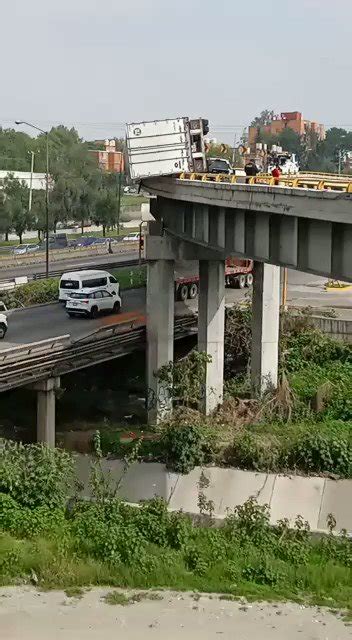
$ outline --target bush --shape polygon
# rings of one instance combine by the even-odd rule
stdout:
[[[18,287],[14,290],[6,293],[2,295],[2,299],[8,308],[15,308],[23,305],[25,307],[43,303],[53,302],[58,300],[58,294],[59,278],[50,278],[48,279],[35,281]]]
[[[182,423],[178,424],[172,421],[165,429],[162,435],[162,444],[167,465],[176,472],[181,473],[188,473],[196,466],[200,466],[212,460],[214,456],[214,439],[210,430],[195,423]]]
[[[287,453],[287,466],[291,469],[298,469],[307,473],[333,473],[347,478],[352,476],[352,429],[349,433],[344,430],[329,425],[328,427],[319,426],[309,430],[298,440],[296,441]]]
[[[25,445],[11,441],[1,440],[0,445],[0,492],[7,494],[22,506],[33,508],[44,506],[52,508],[59,508],[64,506],[66,502],[69,488],[73,488],[73,463],[70,455],[58,449],[53,449],[41,444],[31,445]]]
[[[241,468],[266,472],[283,472],[292,471],[311,474],[330,473],[348,478],[352,477],[352,423],[339,421],[329,420],[314,424],[310,421],[291,424],[274,423],[250,425],[243,428],[235,434],[233,444],[229,446],[225,454],[225,458],[227,463]]]

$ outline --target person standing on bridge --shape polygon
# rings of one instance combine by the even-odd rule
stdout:
[[[255,177],[259,172],[260,171],[256,164],[255,160],[254,159],[250,159],[246,164],[244,168],[246,176],[246,184],[250,184],[249,183],[251,177]]]
[[[279,181],[281,174],[281,170],[278,163],[277,162],[274,168],[273,168],[271,173],[273,178],[274,178],[274,183],[277,187],[279,185]]]

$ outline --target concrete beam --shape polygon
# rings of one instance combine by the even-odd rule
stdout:
[[[211,360],[206,366],[204,385],[204,391],[202,399],[202,409],[207,416],[222,403],[223,395],[224,345],[225,283],[225,277],[224,273],[225,265],[224,261],[200,261],[199,266],[200,287],[199,292],[198,321],[198,350],[211,356]]]
[[[276,266],[254,262],[254,277],[252,311],[252,339],[251,372],[252,387],[255,394],[261,394],[270,388],[276,388],[278,381],[278,351],[279,329],[280,295],[280,268]]]
[[[35,383],[32,388],[37,392],[37,442],[41,442],[46,444],[51,447],[55,447],[55,392],[60,386],[60,378],[52,378]]]
[[[158,260],[147,263],[147,301],[146,305],[147,315],[147,382],[148,386],[147,401],[148,420],[149,424],[155,424],[172,411],[172,399],[169,395],[167,386],[156,377],[157,371],[163,366],[173,361],[174,345],[174,260]]]

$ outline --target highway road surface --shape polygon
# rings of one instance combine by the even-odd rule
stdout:
[[[69,318],[66,313],[64,307],[58,303],[17,310],[9,312],[9,328],[5,340],[0,341],[0,350],[61,335],[70,334],[73,340],[84,337],[101,327],[108,326],[115,323],[132,322],[133,318],[143,321],[145,313],[145,288],[122,292],[123,307],[120,314],[116,315],[103,316],[95,320],[80,318]],[[289,305],[323,307],[336,307],[339,316],[352,319],[352,288],[345,291],[328,292],[324,290],[325,279],[293,271],[289,273],[288,301]],[[176,302],[176,315],[183,315],[189,311],[196,311],[198,303],[196,299],[186,303]],[[244,298],[248,290],[226,289],[226,302],[230,304]]]
[[[160,599],[146,599],[128,606],[105,604],[104,597],[113,589],[105,588],[96,588],[89,590],[80,598],[68,597],[63,591],[38,591],[30,587],[3,587],[0,591],[1,604],[0,611],[0,623],[4,640],[136,640],[148,640],[234,640],[351,640],[351,629],[344,624],[341,614],[336,616],[330,609],[293,603],[277,603],[234,601],[205,596],[195,599],[194,594],[161,592]]]

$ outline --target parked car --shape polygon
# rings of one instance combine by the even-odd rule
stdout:
[[[125,242],[139,242],[140,238],[140,234],[137,232],[131,232],[133,233],[128,234],[122,238],[122,241]]]
[[[14,247],[13,252],[14,255],[23,255],[29,253],[33,253],[40,250],[40,246],[39,244],[35,244],[31,243],[33,244],[24,244]]]
[[[5,336],[8,328],[8,322],[7,317],[3,311],[7,311],[6,305],[1,301],[0,302],[0,339],[4,339]]]
[[[100,238],[95,238],[93,242],[92,242],[90,246],[94,246],[103,245],[108,243],[108,239],[104,237]]]
[[[98,289],[94,291],[90,289],[83,289],[76,292],[72,292],[66,303],[66,310],[69,317],[80,315],[92,318],[96,318],[99,313],[109,312],[114,313],[119,313],[121,306],[121,298],[118,292],[111,293],[105,289]]]

